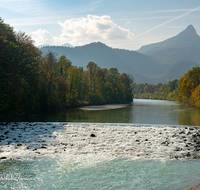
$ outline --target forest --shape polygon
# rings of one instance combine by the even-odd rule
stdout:
[[[180,101],[193,106],[200,108],[200,67],[193,67],[178,80],[179,79],[176,79],[165,84],[160,83],[156,85],[149,84],[145,84],[141,83],[136,85],[134,91],[134,96],[135,98],[156,99],[167,100]]]
[[[100,104],[121,103],[128,103],[133,101],[133,77],[125,73],[120,74],[117,68],[111,68],[109,69],[101,68],[93,62],[88,62],[86,71],[81,67],[73,66],[70,60],[68,60],[65,55],[57,57],[55,53],[49,52],[45,55],[37,48],[33,44],[31,37],[22,32],[15,32],[13,28],[8,24],[5,24],[3,20],[0,17],[0,99],[0,114],[17,114],[38,112],[45,111],[51,111],[81,106],[82,105]]]
[[[7,24],[0,18],[0,105],[0,114],[17,114],[32,113],[46,111],[52,111],[87,105],[107,104],[116,103],[128,103],[133,101],[133,94],[135,98],[163,99],[168,100],[181,101],[196,107],[200,108],[200,67],[194,67],[178,80],[178,78],[165,84],[160,83],[156,85],[148,84],[135,84],[131,75],[124,73],[120,74],[117,68],[102,68],[92,61],[88,63],[85,70],[81,67],[73,66],[71,61],[64,55],[58,57],[55,53],[51,52],[44,54],[34,45],[31,37],[22,32],[15,32],[11,26]]]

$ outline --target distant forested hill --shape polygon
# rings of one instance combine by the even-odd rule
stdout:
[[[100,67],[109,69],[113,67],[118,68],[119,72],[124,73],[122,72],[128,73],[134,76],[134,81],[138,83],[141,82],[150,82],[148,76],[149,75],[158,75],[162,74],[170,67],[167,65],[162,65],[158,64],[155,60],[146,55],[133,51],[118,49],[114,49],[105,45],[105,44],[99,42],[97,43],[93,43],[78,47],[70,48],[72,47],[50,46],[41,48],[41,50],[45,55],[49,52],[55,52],[59,56],[64,55],[74,64],[78,66],[82,66],[85,70],[87,64],[91,61],[97,63]]]
[[[83,46],[75,47],[50,46],[42,47],[41,50],[45,55],[49,52],[55,52],[58,56],[65,55],[72,63],[85,69],[87,64],[91,61],[97,63],[100,67],[109,69],[113,67],[118,68],[119,72],[123,73],[124,72],[133,75],[135,83],[146,83],[157,84],[161,82],[167,83],[168,81],[181,76],[188,70],[194,66],[198,66],[200,62],[200,38],[191,24],[186,29],[177,35],[162,42],[157,43],[148,45],[141,47],[138,51],[133,51],[121,49],[116,49],[109,47],[104,44],[100,42],[88,44]]]

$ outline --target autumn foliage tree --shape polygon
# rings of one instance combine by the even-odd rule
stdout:
[[[200,67],[193,67],[193,69],[189,70],[179,81],[179,100],[195,106],[200,107]]]
[[[159,99],[172,100],[184,102],[186,103],[197,107],[200,108],[200,67],[193,67],[192,69],[188,71],[185,75],[178,80],[179,79],[174,79],[173,81],[169,81],[168,84],[164,84],[160,83],[156,85],[148,84],[136,84],[135,91],[134,89],[134,94],[135,98]]]
[[[48,52],[45,56],[33,44],[31,37],[22,32],[14,32],[14,29],[0,19],[0,100],[0,113],[22,113],[55,110],[92,104],[119,103],[132,102],[133,78],[124,73],[121,76],[116,68],[107,69],[103,69],[93,62],[89,62],[87,66],[87,70],[83,70],[83,67],[73,66],[70,60],[67,59],[64,55],[58,58],[53,52]]]

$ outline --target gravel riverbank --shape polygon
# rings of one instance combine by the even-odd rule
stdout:
[[[133,159],[200,159],[200,127],[196,127],[184,126],[185,127],[175,126],[171,127],[163,126],[124,125],[100,124],[84,124],[62,123],[25,123],[22,122],[18,123],[1,123],[0,128],[1,133],[0,138],[0,160],[11,159],[26,159],[43,155],[63,154],[70,157],[86,154],[90,156],[108,157],[112,159],[118,158]]]

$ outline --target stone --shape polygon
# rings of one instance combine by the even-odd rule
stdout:
[[[7,157],[3,156],[4,157],[0,157],[1,161],[3,159],[7,159]]]
[[[200,153],[199,151],[196,155],[196,156],[200,157]]]
[[[190,157],[191,156],[190,152],[187,152],[186,155],[188,157]]]
[[[47,149],[47,147],[43,146],[42,146],[39,148]]]
[[[177,147],[173,150],[176,151],[181,151],[182,149],[183,148]]]
[[[96,137],[96,135],[95,134],[91,134],[90,137]]]

